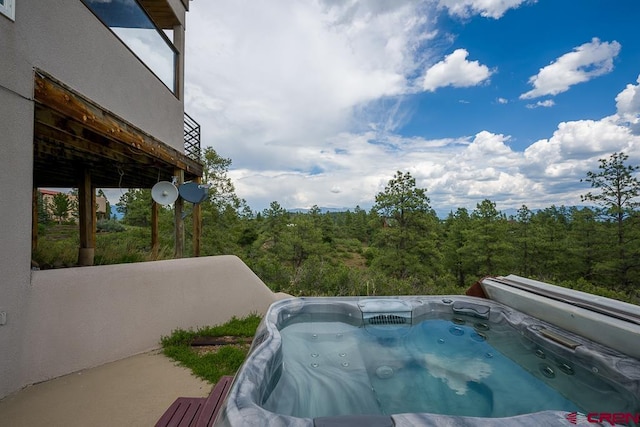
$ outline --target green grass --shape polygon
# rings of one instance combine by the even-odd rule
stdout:
[[[213,384],[217,382],[222,375],[234,375],[243,362],[249,350],[249,345],[236,344],[222,345],[214,352],[201,352],[190,345],[195,338],[228,336],[241,337],[253,337],[261,319],[256,313],[243,318],[234,317],[225,324],[200,328],[193,330],[175,329],[170,336],[162,337],[161,342],[164,354],[190,369],[197,376]]]
[[[96,242],[94,264],[99,265],[128,263],[150,261],[160,259],[173,259],[173,236],[160,233],[160,247],[157,257],[152,256],[151,243],[151,229],[142,227],[124,226],[119,223],[114,223],[96,235]],[[32,259],[38,263],[43,269],[52,268],[71,267],[76,265],[78,257],[79,239],[79,231],[77,226],[60,226],[56,224],[39,227],[38,245],[32,254]],[[123,231],[116,231],[122,227]]]

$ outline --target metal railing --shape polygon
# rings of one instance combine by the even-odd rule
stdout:
[[[196,121],[185,112],[184,115],[184,141],[185,153],[189,158],[201,162],[201,127]]]

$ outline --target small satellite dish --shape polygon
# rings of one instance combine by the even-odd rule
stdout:
[[[164,205],[168,205],[176,201],[178,197],[178,189],[171,182],[165,181],[160,181],[153,186],[151,192],[152,199],[157,203]]]
[[[199,184],[195,182],[189,182],[179,186],[178,190],[181,197],[185,200],[194,204],[198,204],[205,200],[207,196],[208,192],[208,185]]]

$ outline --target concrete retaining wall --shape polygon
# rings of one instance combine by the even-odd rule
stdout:
[[[33,271],[30,288],[26,300],[19,362],[23,386],[35,383],[126,357],[158,347],[161,336],[168,335],[176,328],[187,328],[224,323],[233,316],[244,316],[253,312],[263,314],[276,297],[252,271],[236,256],[219,256],[150,262],[41,271]]]

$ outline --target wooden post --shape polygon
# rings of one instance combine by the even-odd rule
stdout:
[[[178,51],[176,69],[175,67],[174,86],[175,84],[174,92],[180,101],[184,101],[184,73],[185,65],[184,61],[185,51],[185,28],[179,24],[173,27],[173,41],[174,45]]]
[[[151,211],[151,236],[152,252],[152,256],[153,260],[157,260],[159,253],[159,236],[158,232],[159,226],[159,204],[152,200]]]
[[[199,257],[201,252],[202,221],[201,204],[199,203],[193,205],[192,215],[193,225],[193,235],[192,239],[193,247],[193,257]],[[195,180],[196,183],[201,184],[201,177],[197,177]]]
[[[184,222],[182,215],[184,208],[184,202],[182,198],[178,197],[174,204],[175,241],[174,258],[182,258],[184,253]],[[177,176],[176,186],[180,186],[184,181],[184,171],[180,169],[174,169],[174,175]]]
[[[78,185],[78,205],[80,245],[78,259],[78,265],[83,266],[88,266],[93,265],[95,252],[96,209],[95,204],[95,192],[92,186],[91,176],[89,171],[85,169]]]
[[[38,189],[34,187],[32,195],[32,240],[31,238],[32,253],[37,250],[38,242]]]

